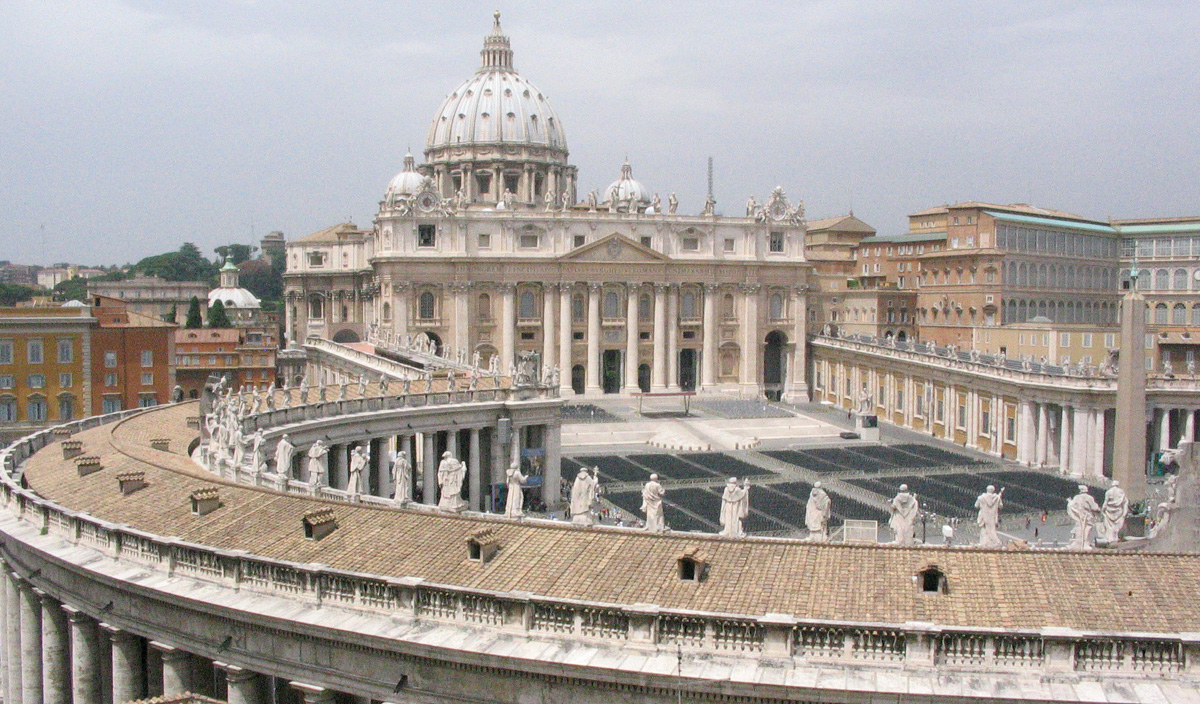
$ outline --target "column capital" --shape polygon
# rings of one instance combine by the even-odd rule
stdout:
[[[597,293],[601,291],[604,285],[604,282],[588,282],[587,285],[589,293]]]
[[[666,283],[654,283],[653,286],[656,294],[662,294],[667,292],[671,287],[672,289],[672,284]]]
[[[747,284],[739,284],[739,288],[742,293],[749,294],[758,294],[762,289],[762,284],[752,283]]]
[[[214,660],[213,665],[224,672],[228,682],[235,684],[253,679],[256,675],[255,673],[239,666]]]
[[[333,692],[319,686],[292,681],[288,684],[303,695],[306,704],[332,704],[333,700]]]
[[[630,282],[626,284],[628,291],[635,294],[642,288],[643,284],[640,282]]]
[[[104,622],[99,622],[99,628],[106,633],[114,643],[123,643],[135,638],[137,636],[120,628]]]
[[[157,641],[149,641],[147,646],[159,652],[161,659],[165,662],[172,662],[185,660],[190,656],[187,652],[170,645]]]
[[[714,294],[718,292],[721,288],[720,284],[714,283],[704,283],[703,286],[704,292],[707,294]]]

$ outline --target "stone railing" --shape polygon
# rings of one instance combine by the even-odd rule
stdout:
[[[596,645],[656,647],[690,653],[860,666],[939,666],[1025,675],[1101,671],[1130,677],[1184,673],[1200,676],[1200,635],[1168,636],[1088,633],[1058,628],[1015,632],[996,629],[948,627],[924,623],[898,624],[802,619],[780,614],[750,615],[670,610],[647,604],[628,605],[549,598],[522,592],[500,592],[429,583],[419,578],[382,576],[344,571],[326,565],[294,563],[159,536],[69,510],[17,485],[9,471],[52,440],[54,432],[47,430],[27,437],[0,452],[0,505],[37,532],[102,553],[110,559],[169,577],[185,577],[228,588],[314,605],[342,608],[388,618],[399,617],[466,627],[488,627],[531,638],[590,642]],[[80,422],[79,429],[125,418],[135,410]]]

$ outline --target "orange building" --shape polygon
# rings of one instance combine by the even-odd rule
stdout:
[[[91,334],[97,323],[85,305],[41,307],[30,306],[0,309],[0,440],[11,440],[45,426],[87,415],[91,397],[89,360]]]
[[[225,378],[230,388],[237,388],[243,385],[266,387],[276,381],[276,368],[277,336],[268,328],[204,329],[180,329],[174,330],[176,377],[187,398],[198,398],[209,376],[214,374]]]
[[[175,383],[174,362],[174,333],[177,326],[153,317],[131,311],[122,300],[101,296],[92,296],[92,313],[98,324],[92,335],[91,369],[93,390],[91,412],[97,414],[140,407],[148,407],[168,402]]]

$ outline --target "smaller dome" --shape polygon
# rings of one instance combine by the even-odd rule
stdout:
[[[425,178],[416,170],[414,157],[411,153],[407,153],[404,158],[404,169],[394,177],[389,184],[386,196],[390,197],[415,194],[422,187]]]
[[[604,201],[608,202],[614,199],[618,202],[628,201],[632,198],[641,203],[650,203],[652,199],[652,194],[642,183],[633,178],[631,164],[627,160],[622,166],[620,179],[609,185],[604,192]]]

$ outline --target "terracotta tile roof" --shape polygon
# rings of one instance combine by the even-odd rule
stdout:
[[[341,240],[344,236],[363,232],[353,222],[346,222],[319,231],[305,236],[296,240],[296,242],[307,243],[313,243],[328,242],[335,243]]]
[[[100,455],[105,469],[82,478],[55,448],[38,453],[27,462],[25,474],[33,490],[67,507],[163,536],[300,563],[323,563],[340,569],[498,591],[521,590],[552,597],[622,604],[652,603],[664,608],[755,615],[784,612],[802,618],[895,623],[923,621],[950,626],[1031,629],[1055,626],[1091,631],[1200,632],[1200,601],[1192,594],[1200,579],[1200,556],[1097,551],[1086,553],[824,545],[777,539],[730,540],[692,534],[652,535],[633,531],[538,525],[437,514],[341,504],[224,482],[206,473],[182,455],[150,449],[150,439],[169,436],[172,448],[186,447],[196,434],[185,426],[185,418],[196,413],[195,403],[157,410],[77,434],[87,453]],[[308,511],[327,507],[333,510],[339,528],[318,542],[303,538],[301,519]],[[698,546],[711,566],[706,579],[698,583],[678,580],[675,562],[680,554]],[[483,527],[494,529],[500,552],[486,564],[468,560],[465,540]],[[933,563],[948,575],[948,594],[920,594],[914,575]],[[223,507],[202,517],[190,513],[190,496],[196,489],[219,485]],[[147,487],[126,497],[117,490],[115,474],[135,469],[145,471]]]

